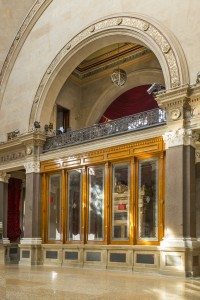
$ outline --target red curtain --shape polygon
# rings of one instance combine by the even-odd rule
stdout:
[[[8,186],[8,209],[7,228],[7,235],[11,242],[13,241],[13,242],[17,240],[20,236],[20,202],[22,186],[22,180],[14,178],[10,178]]]
[[[151,86],[149,85],[142,85],[144,86],[139,86],[134,88],[127,91],[121,95],[115,100],[113,101],[104,113],[99,122],[99,123],[103,123],[108,121],[111,120],[123,117],[141,112],[156,108],[158,107],[157,103],[154,98],[153,95],[149,95],[146,90]]]

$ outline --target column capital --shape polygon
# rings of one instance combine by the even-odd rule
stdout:
[[[33,173],[40,173],[40,162],[37,160],[33,160],[29,161],[27,161],[24,163],[25,171],[26,169],[26,174]]]
[[[191,92],[191,88],[189,85],[185,85],[178,88],[165,91],[166,92],[161,92],[157,94],[155,99],[160,107],[164,109],[166,111],[167,119],[167,124],[176,129],[183,127],[190,122],[192,112],[191,111],[190,100]]]
[[[164,134],[163,137],[166,147],[166,149],[177,146],[183,145],[187,146],[189,145],[195,148],[196,146],[196,142],[197,142],[199,138],[199,134],[196,132],[189,129],[179,128],[181,129],[173,130],[169,131]]]
[[[0,171],[0,182],[8,183],[10,176],[10,174],[8,174],[4,171]]]

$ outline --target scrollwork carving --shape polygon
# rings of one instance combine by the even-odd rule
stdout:
[[[168,148],[169,148],[182,145],[190,145],[194,147],[196,142],[199,138],[199,134],[194,131],[190,130],[192,129],[187,129],[181,128],[180,129],[172,131],[166,132],[163,136],[164,141],[167,149]]]
[[[1,171],[0,172],[0,182],[8,183],[10,176],[10,174],[5,173],[7,172]]]
[[[38,161],[32,160],[34,161],[29,161],[25,163],[24,162],[25,171],[26,169],[26,174],[31,173],[39,173],[40,171],[40,162]]]

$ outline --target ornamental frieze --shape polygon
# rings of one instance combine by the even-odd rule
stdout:
[[[16,152],[5,153],[0,155],[0,164],[4,164],[4,163],[17,160],[22,159],[26,156],[26,152],[24,148],[23,150],[15,151]]]

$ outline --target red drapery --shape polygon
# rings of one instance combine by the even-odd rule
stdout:
[[[10,178],[8,186],[8,209],[7,228],[7,234],[10,241],[16,241],[20,236],[20,203],[22,184],[22,180],[14,178]]]
[[[103,123],[108,121],[111,120],[123,117],[141,112],[156,108],[158,107],[157,103],[152,95],[149,95],[147,92],[148,87],[149,89],[149,85],[142,85],[144,86],[139,86],[134,88],[127,91],[121,95],[115,100],[113,101],[104,113],[99,122],[99,123]]]

